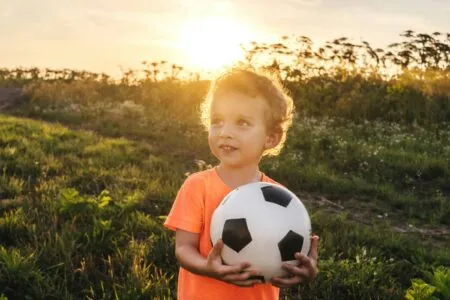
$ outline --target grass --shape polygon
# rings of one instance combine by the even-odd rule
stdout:
[[[304,118],[293,127],[283,160],[267,163],[269,168],[293,189],[321,194],[344,203],[350,199],[356,199],[360,202],[377,202],[388,212],[393,212],[400,218],[421,220],[428,224],[448,225],[450,213],[449,194],[450,168],[449,170],[450,150],[446,142],[450,136],[450,129],[447,125],[439,129],[440,138],[436,138],[435,134],[422,127],[402,125],[384,122],[375,122],[358,124],[339,119],[308,119]]]
[[[0,292],[10,299],[173,299],[176,294],[176,262],[173,249],[173,235],[160,225],[186,173],[198,171],[213,161],[207,157],[205,162],[168,151],[175,140],[184,141],[180,133],[157,145],[143,140],[104,137],[96,133],[18,117],[0,116],[0,134],[2,173],[0,180],[0,241]],[[320,194],[344,205],[351,202],[370,203],[391,215],[420,226],[435,227],[445,225],[449,199],[442,184],[447,182],[448,168],[444,163],[449,156],[443,138],[441,145],[420,128],[410,129],[382,123],[360,125],[331,120],[302,119],[293,129],[284,153],[278,158],[266,159],[263,164],[264,171],[306,197]],[[371,227],[352,219],[353,211],[332,212],[317,206],[307,201],[315,230],[320,236],[320,275],[314,284],[283,291],[282,297],[289,299],[401,299],[414,278],[423,278],[433,267],[450,265],[450,256],[447,252],[413,234],[398,233],[392,228],[397,219],[377,219],[378,212],[365,216]],[[369,163],[370,173],[362,164],[365,160]],[[429,197],[426,204],[420,203],[423,196]],[[204,150],[205,143],[194,146]],[[86,118],[84,127],[91,123]],[[443,129],[441,135],[449,134]],[[395,141],[403,135],[400,143]]]

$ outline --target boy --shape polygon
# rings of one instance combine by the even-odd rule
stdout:
[[[178,279],[178,298],[182,300],[201,299],[245,299],[266,300],[279,299],[279,287],[288,287],[315,279],[317,272],[317,236],[312,236],[310,256],[297,253],[298,266],[282,265],[293,275],[288,278],[272,278],[270,283],[263,283],[258,279],[257,274],[248,263],[229,266],[223,264],[220,255],[224,243],[220,240],[213,248],[210,239],[210,224],[213,212],[225,196],[232,190],[238,186],[257,181],[276,182],[258,170],[258,165],[263,155],[277,155],[282,147],[286,138],[286,133],[292,122],[293,106],[292,99],[285,94],[277,82],[255,72],[246,70],[232,70],[214,81],[202,106],[202,121],[208,131],[208,140],[210,149],[219,162],[218,166],[189,176],[180,189],[165,223],[166,227],[176,231],[176,239],[175,254],[181,266]]]

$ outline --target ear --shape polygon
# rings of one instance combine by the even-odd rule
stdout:
[[[273,130],[266,136],[266,141],[265,146],[266,150],[269,149],[276,147],[280,142],[281,141],[282,133],[282,129],[280,128]]]

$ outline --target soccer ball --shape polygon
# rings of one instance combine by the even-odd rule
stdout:
[[[221,238],[224,244],[221,255],[224,264],[231,265],[247,262],[251,263],[252,269],[256,269],[264,276],[264,280],[268,281],[275,276],[285,276],[289,273],[280,266],[285,262],[295,265],[298,264],[294,256],[296,252],[301,252],[307,255],[310,248],[310,241],[311,225],[308,213],[302,202],[291,192],[285,188],[271,183],[257,182],[244,185],[235,189],[227,195],[213,213],[210,229],[211,241],[213,245]]]

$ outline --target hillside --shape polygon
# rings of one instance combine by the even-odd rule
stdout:
[[[164,119],[139,131],[134,127],[121,127],[120,134],[112,134],[99,124],[108,119],[106,115],[77,122],[71,116],[76,110],[58,110],[31,116],[49,121],[38,121],[18,116],[27,112],[30,101],[6,112],[17,116],[1,115],[0,120],[0,159],[2,171],[0,182],[0,292],[12,299],[39,298],[67,299],[72,298],[108,299],[171,298],[175,292],[176,263],[174,258],[172,236],[160,225],[179,186],[187,173],[203,169],[214,162],[207,154],[206,142],[185,135],[197,125],[180,124],[184,131],[170,131],[170,137],[161,139],[151,127],[169,128]],[[434,133],[418,126],[412,127],[380,122],[359,124],[332,119],[305,118],[296,122],[285,150],[280,157],[263,161],[263,170],[286,185],[300,196],[310,210],[314,231],[321,237],[320,252],[320,276],[315,283],[297,290],[283,291],[291,299],[346,299],[401,299],[413,278],[425,278],[425,273],[437,267],[450,265],[450,255],[445,249],[448,244],[449,197],[448,193],[450,149],[446,143],[450,134],[449,129],[440,129],[438,140]],[[55,120],[66,125],[54,124]]]

